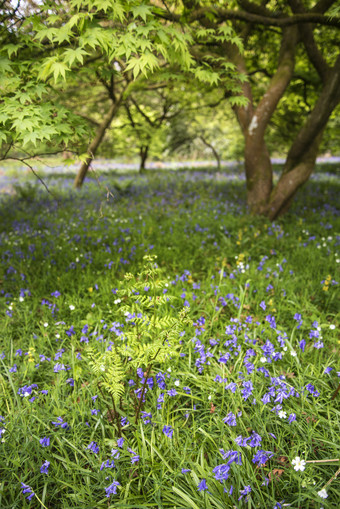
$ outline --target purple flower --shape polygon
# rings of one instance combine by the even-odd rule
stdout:
[[[208,490],[207,483],[206,485],[206,481],[207,480],[203,479],[202,480],[198,485],[198,491],[201,491]]]
[[[293,413],[291,414],[290,414],[288,418],[288,422],[291,423],[295,421],[296,421],[296,415],[297,414]]]
[[[106,462],[103,462],[100,468],[100,472],[101,471],[105,468],[114,468],[115,466],[114,460],[110,460],[112,461],[110,462],[109,458]]]
[[[264,464],[275,454],[270,451],[259,450],[254,456],[252,460],[253,463],[258,464],[258,466],[264,465]]]
[[[181,472],[183,473],[181,474],[186,474],[190,472],[191,470],[192,469],[188,469],[182,468]]]
[[[117,441],[117,446],[120,448],[122,448],[124,443],[124,438],[118,438]]]
[[[167,391],[167,394],[172,397],[177,395],[177,393],[176,389],[171,389]]]
[[[131,459],[131,463],[134,464],[134,463],[138,463],[140,459],[140,456],[138,455],[134,455]]]
[[[301,349],[304,353],[306,342],[303,338],[299,343],[300,350]]]
[[[146,425],[150,423],[151,423],[152,415],[153,414],[143,411],[142,410],[141,414],[143,421],[144,424]]]
[[[236,417],[231,411],[223,420],[224,423],[229,425],[230,426],[236,426]]]
[[[222,465],[217,465],[213,470],[216,480],[218,480],[221,482],[222,482],[228,479],[229,476],[230,464],[220,464]]]
[[[330,367],[326,367],[324,371],[324,374],[329,374],[332,370],[334,368]]]
[[[30,486],[27,485],[22,482],[21,483],[21,487],[23,491],[21,492],[24,494],[29,494],[26,498],[27,500],[31,500],[34,496],[35,494]]]
[[[263,300],[260,304],[260,307],[264,310],[266,310],[266,305],[264,301]]]
[[[246,500],[248,499],[247,494],[248,496],[251,492],[252,491],[250,485],[246,486],[245,486],[243,490],[240,490],[240,496],[238,500],[240,500],[244,497],[242,496],[246,496]]]
[[[48,474],[48,469],[50,465],[50,462],[49,461],[45,461],[41,467],[40,470],[41,473]]]
[[[220,453],[222,454],[222,458],[224,459],[228,459],[227,464],[230,465],[231,465],[231,463],[235,462],[236,465],[242,465],[242,462],[241,453],[233,450],[225,451],[222,449],[220,449]]]
[[[173,435],[173,431],[174,431],[171,426],[169,426],[165,425],[163,428],[163,432],[167,437],[171,439]]]
[[[49,437],[45,437],[41,439],[40,438],[39,442],[42,446],[43,447],[48,447],[50,444],[50,439]]]
[[[99,451],[99,447],[96,442],[92,441],[91,442],[88,446],[87,449],[94,453],[95,454],[97,454]]]
[[[112,494],[115,495],[117,494],[117,488],[120,484],[119,482],[115,481],[113,481],[112,484],[105,488],[107,498],[108,496],[109,498]]]
[[[57,420],[57,421],[52,422],[56,427],[60,426],[63,429],[69,429],[69,426],[67,422],[64,422],[62,417],[58,417]]]

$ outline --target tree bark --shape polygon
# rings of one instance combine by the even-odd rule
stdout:
[[[270,82],[266,92],[255,109],[252,100],[252,96],[249,83],[243,84],[244,92],[249,101],[248,107],[236,107],[235,111],[245,139],[245,168],[247,187],[247,202],[250,212],[254,214],[265,214],[271,194],[273,185],[272,167],[269,153],[264,138],[266,129],[274,112],[292,77],[295,63],[295,53],[297,42],[297,31],[295,26],[283,30],[283,32],[277,70]],[[239,71],[244,73],[246,66],[241,56],[237,55],[235,62]]]
[[[139,172],[141,173],[145,173],[146,170],[145,165],[147,158],[149,150],[149,146],[147,145],[142,145],[140,148],[140,163]]]
[[[90,144],[87,150],[87,157],[85,161],[81,166],[78,172],[74,181],[74,187],[79,188],[82,186],[90,165],[96,153],[99,146],[102,141],[104,136],[107,129],[110,125],[118,110],[120,103],[115,101],[111,106],[107,114],[104,118],[97,131],[96,135]]]

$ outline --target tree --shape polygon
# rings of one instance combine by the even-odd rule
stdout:
[[[59,115],[58,106],[47,100],[51,85],[81,79],[81,70],[86,69],[89,75],[101,82],[108,95],[109,103],[107,111],[99,125],[96,133],[83,157],[83,164],[76,178],[75,185],[80,186],[84,179],[90,163],[113,119],[133,88],[134,83],[141,75],[149,76],[156,71],[164,70],[169,78],[176,78],[177,73],[186,72],[201,82],[217,83],[219,76],[209,64],[202,65],[191,56],[192,35],[189,30],[184,30],[182,24],[169,22],[162,17],[160,7],[147,0],[142,3],[138,0],[72,0],[68,2],[51,0],[40,5],[30,1],[28,8],[15,7],[9,2],[2,2],[3,10],[1,14],[4,22],[1,34],[2,79],[7,85],[4,91],[2,109],[3,115],[0,119],[3,128],[0,139],[3,143],[3,157],[12,157],[11,152],[15,145],[24,146],[28,143],[36,143],[53,138],[53,146],[63,149],[78,136],[77,123],[82,118],[62,109]],[[228,74],[230,83],[234,82],[235,75],[230,68]],[[14,106],[19,102],[23,105],[18,114]],[[226,41],[235,34],[228,33],[222,38]]]
[[[320,0],[315,3],[296,0],[257,3],[246,0],[231,1],[229,9],[222,7],[223,3],[201,2],[197,0],[183,0],[184,11],[180,12],[163,12],[163,17],[177,21],[185,15],[187,23],[193,27],[203,26],[209,33],[200,42],[199,48],[201,59],[206,59],[215,54],[233,63],[239,72],[248,77],[242,84],[242,91],[248,102],[247,106],[235,104],[234,110],[243,133],[245,142],[245,167],[249,210],[255,214],[263,214],[273,220],[287,210],[296,192],[308,179],[313,171],[321,140],[328,121],[340,100],[340,70],[339,33],[340,21],[337,8],[330,17],[324,14],[337,2],[330,0]],[[266,142],[266,134],[280,102],[289,89],[301,78],[301,69],[304,65],[308,69],[309,85],[313,92],[308,114],[301,119],[295,119],[294,134],[279,181],[274,187],[271,161]],[[231,40],[218,45],[208,36],[232,25],[243,41],[245,52]],[[262,71],[267,79],[253,81],[250,76]],[[322,42],[327,41],[326,52],[322,52]]]
[[[133,90],[134,85],[141,75],[148,77],[163,72],[162,80],[169,83],[179,75],[218,87],[233,107],[244,136],[248,204],[251,212],[274,219],[287,210],[295,194],[311,175],[326,126],[340,100],[339,10],[335,0],[267,0],[261,1],[231,0],[225,9],[225,2],[204,0],[146,0],[142,2],[135,0],[60,0],[45,2],[42,7],[31,2],[28,13],[3,1],[1,41],[2,81],[5,85],[1,108],[0,123],[3,129],[0,136],[4,149],[4,157],[8,157],[15,146],[51,140],[51,145],[64,147],[80,137],[81,129],[75,128],[83,119],[61,105],[52,103],[48,96],[53,82],[81,81],[84,70],[105,88],[108,99],[108,107],[84,156],[84,162],[75,184],[80,185],[110,123]],[[277,122],[290,143],[283,171],[278,182],[274,185],[268,143],[268,133]]]

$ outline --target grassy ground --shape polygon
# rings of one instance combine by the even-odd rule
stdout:
[[[91,182],[78,194],[69,189],[67,178],[49,181],[54,197],[34,188],[17,188],[17,194],[0,200],[0,321],[0,393],[1,463],[0,508],[44,507],[49,508],[269,508],[285,506],[300,508],[338,507],[339,478],[331,480],[340,467],[339,425],[340,394],[331,399],[340,381],[338,318],[339,245],[338,180],[324,177],[309,183],[299,196],[290,214],[274,224],[245,215],[244,185],[231,175],[188,172],[125,179],[105,177],[101,183]]]

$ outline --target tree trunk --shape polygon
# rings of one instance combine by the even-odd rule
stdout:
[[[119,106],[119,102],[114,102],[111,106],[108,113],[107,113],[99,127],[95,137],[90,144],[87,150],[87,157],[85,161],[81,166],[78,172],[74,181],[74,187],[79,188],[82,186],[90,165],[103,138],[107,129],[110,125],[118,110]]]
[[[147,159],[149,148],[149,146],[147,145],[142,145],[140,148],[140,163],[139,172],[141,173],[145,173],[146,170],[145,165]]]
[[[221,160],[219,155],[214,146],[211,144],[201,135],[199,137],[204,144],[209,148],[212,150],[210,151],[212,151],[217,163],[217,166],[218,172],[221,168]]]
[[[245,139],[245,169],[247,184],[247,200],[249,209],[252,214],[264,215],[273,220],[287,211],[297,191],[309,178],[314,168],[323,132],[330,116],[340,100],[340,54],[333,67],[327,70],[327,78],[323,83],[322,91],[312,110],[294,140],[288,152],[284,168],[277,185],[273,188],[272,173],[270,158],[265,142],[265,132],[271,117],[286,89],[291,79],[294,68],[294,55],[297,42],[297,33],[294,27],[283,32],[278,68],[270,83],[266,92],[255,109],[248,84],[244,91],[250,102],[247,107],[234,107],[235,111]],[[234,60],[239,70],[244,72],[245,65],[240,54]]]

